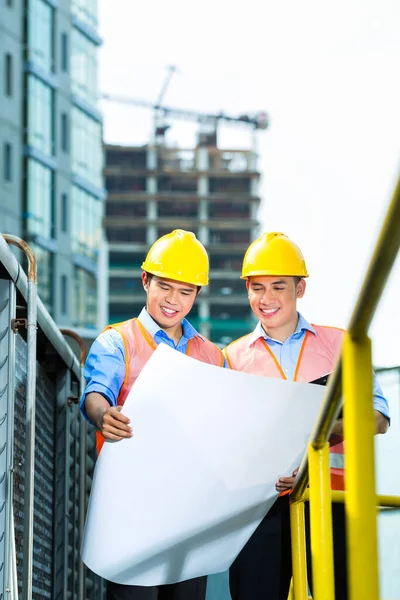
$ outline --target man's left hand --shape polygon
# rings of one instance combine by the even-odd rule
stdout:
[[[293,471],[293,472],[291,477],[281,477],[279,480],[276,484],[276,490],[281,493],[282,492],[293,488],[296,476],[298,472],[299,468],[298,468]]]

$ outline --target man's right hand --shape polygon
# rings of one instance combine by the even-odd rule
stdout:
[[[96,392],[89,392],[85,398],[85,407],[87,415],[91,423],[95,425],[105,438],[115,441],[119,441],[123,439],[132,437],[133,434],[129,418],[121,413],[122,406],[111,406],[109,402],[100,394]]]
[[[129,418],[122,414],[121,413],[122,406],[109,406],[102,414],[100,419],[99,428],[100,431],[105,438],[110,440],[119,441],[125,438],[129,438],[133,436],[132,428],[129,426],[130,422]]]

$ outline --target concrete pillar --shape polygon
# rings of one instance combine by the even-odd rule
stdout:
[[[249,171],[256,172],[257,170],[258,154],[256,152],[252,151],[251,150],[248,154],[248,169]]]
[[[205,245],[207,245],[209,241],[209,232],[207,223],[209,218],[208,213],[208,179],[205,175],[198,178],[198,186],[199,206],[198,213],[199,225],[199,229],[198,233],[200,241]]]
[[[157,192],[157,181],[156,177],[154,177],[150,176],[152,177],[147,177],[146,184],[146,190],[147,194],[156,194]]]
[[[103,233],[99,249],[97,272],[97,297],[98,303],[97,322],[97,326],[100,331],[109,323],[109,281],[108,276],[109,254],[109,245]]]
[[[197,153],[196,162],[197,170],[202,171],[207,171],[209,167],[208,149],[205,147],[201,147],[197,149]]]
[[[153,197],[147,201],[147,220],[148,222],[146,236],[146,241],[148,245],[152,244],[156,241],[157,237],[157,218],[158,214],[157,207],[157,202]]]
[[[147,170],[156,170],[158,161],[157,160],[157,151],[155,147],[148,147],[147,152],[146,161],[147,165],[146,163]]]
[[[257,178],[256,177],[252,177],[250,181],[250,194],[253,196],[258,196],[258,192],[259,182]]]
[[[251,201],[249,205],[250,207],[250,219],[253,220],[257,220],[258,212],[258,202]]]
[[[146,241],[148,245],[152,244],[156,241],[157,237],[157,220],[158,216],[157,205],[157,200],[150,195],[155,195],[157,192],[157,178],[152,176],[147,178],[146,183],[146,193],[150,196],[147,201],[147,213],[146,213],[148,225],[147,226],[146,237]],[[149,159],[150,148],[148,151],[148,157]]]
[[[208,298],[199,298],[198,303],[199,301],[199,311],[200,327],[200,331],[205,337],[209,338],[211,333],[210,318],[209,302]]]

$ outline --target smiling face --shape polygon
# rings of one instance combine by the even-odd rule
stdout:
[[[303,297],[307,283],[302,279],[297,283],[295,277],[281,276],[253,276],[246,284],[248,290],[250,305],[255,315],[261,323],[266,333],[271,337],[278,340],[283,341],[295,331],[298,319],[297,308],[297,299]]]
[[[197,286],[191,284],[183,283],[174,280],[161,278],[157,276],[149,277],[145,271],[142,275],[143,286],[147,295],[147,311],[157,324],[172,337],[180,326],[182,319],[185,318],[190,311],[197,296]]]

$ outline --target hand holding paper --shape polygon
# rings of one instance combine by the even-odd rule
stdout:
[[[106,579],[125,584],[149,586],[172,583],[201,575],[223,571],[228,568],[277,497],[275,486],[280,476],[290,475],[299,464],[317,415],[324,391],[322,387],[254,376],[205,364],[181,354],[161,344],[143,369],[121,411],[134,423],[134,436],[114,444],[105,444],[97,463],[88,512],[82,555],[87,566]],[[110,506],[124,521],[123,531],[116,527],[109,511]]]

